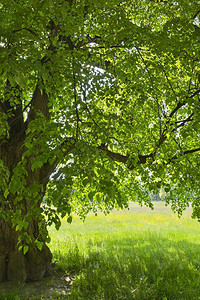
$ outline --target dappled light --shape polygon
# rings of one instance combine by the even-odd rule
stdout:
[[[163,300],[200,298],[199,289],[199,264],[198,243],[200,214],[200,58],[200,11],[199,0],[123,0],[0,0],[0,222],[0,296],[9,300],[17,300],[22,297],[39,299],[60,298],[94,300],[113,299]]]
[[[59,233],[54,232],[51,245],[54,255],[54,259],[67,274],[74,274],[75,278],[72,287],[70,299],[96,299],[97,295],[100,299],[185,299],[196,299],[200,296],[198,287],[200,283],[199,269],[200,267],[199,241],[195,238],[199,235],[199,223],[189,218],[192,212],[190,208],[185,212],[184,217],[180,219],[170,211],[170,208],[165,206],[163,202],[155,203],[155,211],[146,208],[142,208],[132,204],[130,209],[123,212],[112,211],[107,217],[100,214],[96,217],[90,214],[84,224],[76,216],[73,226],[69,225],[64,221]]]

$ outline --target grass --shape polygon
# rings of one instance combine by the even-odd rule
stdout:
[[[121,299],[152,300],[200,300],[200,224],[195,220],[191,219],[191,208],[187,209],[181,219],[174,215],[170,208],[165,206],[163,202],[156,202],[154,212],[145,207],[140,207],[135,204],[131,204],[130,210],[120,211],[113,210],[107,217],[100,213],[97,217],[90,213],[84,224],[76,215],[71,225],[63,218],[61,229],[57,232],[53,226],[49,229],[52,240],[50,246],[53,253],[54,260],[59,268],[74,278],[70,296],[59,295],[56,299],[81,300],[102,300],[106,299],[115,300]],[[1,294],[0,300],[22,300],[18,293],[17,288],[9,294]],[[44,299],[42,295],[38,299]]]
[[[106,217],[100,213],[97,217],[90,214],[84,223],[75,216],[72,224],[68,224],[66,220],[63,220],[61,229],[57,232],[53,227],[49,228],[52,239],[50,246],[54,256],[54,260],[58,262],[59,267],[75,277],[70,295],[67,299],[82,299],[86,300],[95,299],[111,299],[115,300],[120,299],[156,300],[189,299],[200,299],[200,227],[197,221],[191,219],[191,209],[187,210],[181,219],[172,213],[169,207],[165,207],[163,203],[156,203],[154,212],[147,208],[141,208],[134,204],[127,211],[113,211]]]

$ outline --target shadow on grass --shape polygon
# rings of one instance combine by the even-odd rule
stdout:
[[[67,272],[75,274],[75,278],[69,299],[102,299],[126,299],[151,300],[155,299],[160,300],[185,299],[200,299],[200,251],[198,244],[191,244],[186,241],[175,242],[169,239],[160,238],[154,235],[138,239],[128,238],[115,238],[100,242],[88,242],[87,246],[84,250],[75,243],[71,247],[69,251],[65,253],[54,253],[54,257],[58,260],[60,266]]]
[[[172,240],[148,233],[137,238],[120,236],[107,239],[88,241],[86,245],[80,244],[74,241],[67,245],[67,240],[65,247],[60,251],[54,253],[54,258],[57,262],[58,267],[75,278],[71,287],[71,293],[67,296],[62,295],[52,299],[87,300],[97,299],[101,300],[108,299],[116,300],[120,299],[155,300],[193,300],[200,299],[200,253],[199,245],[185,241],[176,242]],[[0,300],[20,300],[25,298],[19,297],[16,288],[8,295],[4,294],[0,296]],[[33,294],[33,299],[51,299],[48,297],[43,297],[34,298]],[[53,291],[55,284],[48,287]]]

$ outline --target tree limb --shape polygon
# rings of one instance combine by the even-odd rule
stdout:
[[[107,145],[106,144],[102,144],[97,148],[100,150],[104,151],[107,155],[109,157],[114,161],[122,162],[122,163],[126,164],[128,161],[130,157],[129,155],[123,155],[119,153],[113,152],[109,150]],[[147,159],[153,157],[153,154],[147,155],[140,155],[139,153],[137,163],[137,165],[144,164],[147,162]],[[135,164],[132,164],[130,160],[130,162],[128,166],[128,168],[131,170],[135,168]]]
[[[184,151],[178,155],[173,156],[170,160],[169,158],[169,161],[165,164],[169,164],[174,161],[180,157],[184,156],[185,155],[191,154],[197,152],[199,152],[200,150],[200,148],[195,148],[197,149],[193,149]]]
[[[37,117],[37,111],[41,112],[47,119],[50,117],[50,114],[48,105],[49,101],[49,97],[45,91],[40,89],[38,84],[37,84],[31,100],[31,107],[28,115],[27,122],[28,124],[32,121]]]
[[[177,111],[182,107],[188,103],[186,101],[180,102],[180,100],[177,104],[177,106],[173,109],[169,115],[169,116],[166,117],[168,118],[172,118]]]
[[[99,150],[104,151],[107,155],[109,157],[114,161],[117,161],[126,164],[129,158],[129,155],[124,155],[114,152],[110,151],[107,146],[108,145],[102,144],[98,147]],[[152,153],[148,155],[138,155],[138,160],[136,164],[131,164],[131,163],[127,166],[129,170],[133,170],[136,166],[137,165],[146,164],[148,158],[152,158],[154,157],[154,153]],[[168,164],[182,156],[194,153],[200,151],[200,148],[196,148],[196,149],[187,150],[182,153],[183,154],[173,156],[167,163]]]
[[[59,164],[61,161],[61,157],[66,157],[74,148],[75,150],[76,140],[77,139],[70,137],[68,138],[67,138],[58,146],[57,150],[59,149],[62,153],[62,155],[61,156],[56,158],[53,163],[48,162],[44,164],[40,170],[40,177],[39,182],[44,185],[48,183],[50,177],[56,169],[56,168]]]

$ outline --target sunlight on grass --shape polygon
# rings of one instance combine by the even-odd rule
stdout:
[[[200,242],[198,238],[200,233],[200,227],[197,221],[191,219],[191,208],[186,211],[181,219],[172,213],[169,207],[165,207],[163,203],[155,203],[155,209],[141,208],[135,204],[131,205],[130,210],[120,211],[112,211],[107,217],[100,213],[97,217],[90,214],[84,223],[75,215],[72,225],[63,220],[61,229],[57,232],[53,227],[49,228],[52,239],[50,246],[54,255],[54,260],[58,262],[59,267],[67,272],[75,274],[75,279],[71,293],[70,299],[174,299],[200,299]]]

